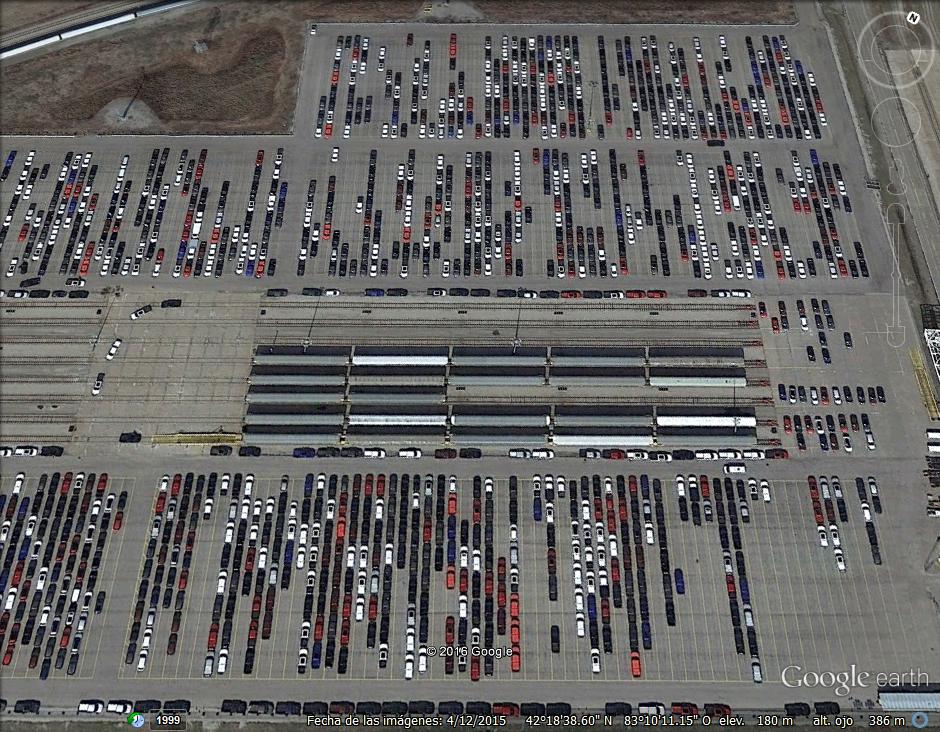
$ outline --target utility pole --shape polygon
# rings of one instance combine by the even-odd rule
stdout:
[[[522,347],[522,342],[519,336],[521,317],[522,304],[520,301],[519,307],[517,313],[517,318],[516,323],[515,332],[512,343],[513,343],[513,355],[515,355],[517,348]]]

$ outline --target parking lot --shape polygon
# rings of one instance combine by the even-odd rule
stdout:
[[[40,275],[43,285],[32,297],[57,296],[67,279],[85,287],[114,280],[191,289],[201,280],[223,278],[228,286],[318,287],[354,294],[397,286],[414,293],[455,283],[536,290],[663,290],[674,296],[689,288],[780,287],[803,289],[823,279],[855,292],[887,277],[883,252],[868,243],[873,224],[865,181],[845,143],[847,117],[823,33],[695,35],[669,27],[615,37],[579,34],[468,27],[458,32],[452,64],[447,29],[419,29],[410,47],[397,29],[366,25],[347,35],[343,27],[324,26],[308,37],[293,136],[267,138],[254,147],[220,138],[180,145],[164,140],[101,139],[80,150],[71,139],[18,140],[3,152],[10,199],[0,237],[11,242],[1,262],[10,296],[21,296],[17,283]],[[752,70],[747,38],[754,50]]]
[[[925,411],[910,359],[919,330],[893,284],[895,269],[824,29],[805,23],[781,28],[522,26],[309,26],[292,135],[259,138],[4,138],[0,270],[3,282],[2,557],[4,699],[40,698],[44,710],[74,712],[79,699],[191,699],[197,713],[216,713],[225,699],[311,702],[414,700],[560,701],[595,711],[611,700],[721,702],[738,709],[780,709],[785,701],[832,699],[831,690],[792,690],[780,681],[784,667],[940,674],[936,659],[937,615],[923,566],[935,533],[921,506]],[[858,687],[842,706],[873,700],[876,689]]]
[[[841,472],[848,515],[839,522],[846,570],[838,570],[832,547],[819,546],[806,477],[727,481],[713,472],[610,471],[610,464],[572,464],[566,476],[544,470],[518,476],[510,469],[494,478],[460,461],[452,478],[434,465],[351,472],[339,462],[335,472],[287,474],[285,490],[277,473],[242,473],[252,462],[228,460],[190,474],[155,476],[130,482],[119,478],[110,490],[153,486],[154,501],[130,501],[120,531],[110,529],[98,587],[108,588],[104,613],[91,619],[75,676],[53,667],[45,684],[67,695],[84,693],[92,679],[114,678],[114,692],[138,695],[156,681],[169,690],[187,688],[199,707],[233,695],[264,696],[245,680],[282,681],[277,693],[306,700],[303,678],[360,681],[355,691],[330,684],[321,688],[336,698],[424,698],[411,687],[424,679],[457,698],[472,698],[501,682],[545,682],[545,692],[571,680],[626,681],[651,693],[658,681],[715,689],[697,702],[775,699],[782,689],[771,681],[787,663],[850,662],[930,668],[929,651],[920,645],[924,608],[901,598],[900,588],[915,581],[895,543],[905,513],[893,481],[879,478],[882,510],[873,516],[885,550],[881,566],[872,563],[854,487],[855,471]],[[478,692],[473,667],[429,654],[469,645],[479,632],[481,647],[515,650],[519,670],[504,656],[489,669],[480,658]],[[16,649],[4,678],[7,690],[41,673],[28,665],[30,646],[12,643],[9,629],[6,643]],[[138,627],[133,629],[138,582],[146,576],[161,588],[152,623],[146,598]],[[146,547],[155,515],[166,522],[148,568]],[[228,570],[225,610],[213,615],[220,567]],[[297,670],[305,617],[312,624],[303,675]],[[756,650],[769,684],[753,685],[751,655]],[[149,659],[139,672],[140,638],[151,627]],[[408,607],[415,607],[415,651],[408,651]],[[277,600],[252,614],[252,599],[266,597],[270,586]],[[591,698],[612,688],[600,683],[583,687]],[[43,474],[29,474],[22,495],[27,497]],[[555,571],[549,569],[550,527],[554,527]],[[255,661],[246,674],[246,648],[255,645]],[[559,627],[559,649],[553,653],[550,628]],[[166,653],[172,628],[178,627],[173,654]],[[183,524],[197,532],[192,537],[168,527]],[[125,660],[128,643],[136,636],[138,651]],[[591,646],[599,650],[599,668],[592,670]],[[652,569],[657,553],[668,580]],[[746,646],[735,652],[735,626]],[[228,662],[221,674],[217,662],[225,649]],[[414,569],[416,586],[409,588],[407,567]],[[518,641],[512,641],[514,618],[519,617]],[[303,599],[308,591],[313,601],[306,616]],[[205,501],[212,496],[211,515],[205,519]],[[355,577],[372,578],[358,591]],[[184,582],[187,547],[193,551]],[[631,667],[631,647],[642,665]],[[884,611],[899,619],[886,626]]]

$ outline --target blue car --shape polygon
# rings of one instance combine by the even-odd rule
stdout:
[[[540,498],[536,497],[533,503],[533,517],[535,521],[542,521],[542,504]]]
[[[316,457],[316,449],[312,447],[298,447],[293,449],[293,457],[298,458],[312,458]],[[312,475],[311,478],[312,481]]]
[[[684,574],[680,568],[676,568],[674,573],[675,581],[675,586],[677,594],[685,594]]]

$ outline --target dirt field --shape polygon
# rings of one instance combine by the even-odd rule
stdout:
[[[251,0],[227,0],[137,21],[129,28],[89,41],[74,41],[48,53],[0,67],[0,130],[8,134],[70,134],[123,132],[195,134],[284,133],[290,132],[306,21],[333,22],[471,21],[484,22],[756,22],[783,23],[795,20],[790,0],[684,0],[665,10],[661,0],[591,0],[574,5],[568,0],[538,0],[516,4],[498,0],[478,0],[471,2],[357,0],[274,0],[260,4]],[[62,5],[56,0],[42,0],[23,8],[13,2],[14,22],[36,22],[41,12],[52,13]],[[114,109],[126,107],[125,99],[136,98],[140,111],[124,125]],[[195,43],[205,43],[206,50],[197,54]]]
[[[574,3],[569,0],[531,0],[527,2],[507,2],[503,0],[474,0],[471,4],[484,18],[483,22],[534,23],[722,23],[730,24],[751,23],[793,23],[796,18],[792,2],[788,0],[680,0],[666,4],[660,0],[590,0]],[[433,12],[428,15],[440,16],[446,3],[439,1],[432,3]],[[457,16],[448,20],[459,20]]]

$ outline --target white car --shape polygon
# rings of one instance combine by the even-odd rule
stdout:
[[[764,502],[771,502],[771,496],[769,482],[765,479],[761,479],[760,484],[761,489]]]
[[[113,360],[118,351],[122,344],[122,339],[118,338],[113,341],[113,342],[106,356],[106,360],[110,361]]]
[[[104,704],[101,700],[88,699],[80,701],[77,710],[78,714],[101,714],[104,710]]]

